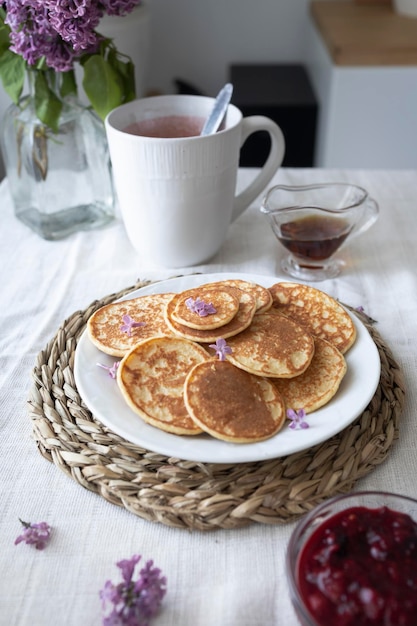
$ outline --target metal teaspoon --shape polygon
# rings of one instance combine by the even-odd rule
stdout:
[[[228,83],[219,91],[214,103],[213,108],[206,121],[200,134],[201,136],[215,133],[222,122],[231,99],[233,88],[232,84]]]

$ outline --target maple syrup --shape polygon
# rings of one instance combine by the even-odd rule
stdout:
[[[348,221],[343,219],[327,216],[311,215],[285,223],[280,225],[280,233],[277,235],[280,242],[292,253],[298,257],[315,261],[322,261],[327,259],[332,256],[345,240],[350,233],[351,227]]]

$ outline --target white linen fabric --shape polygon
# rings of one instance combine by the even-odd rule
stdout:
[[[285,575],[285,551],[294,524],[271,526],[256,524],[237,530],[218,530],[211,533],[179,530],[143,520],[82,488],[40,455],[32,438],[26,402],[32,384],[30,374],[38,354],[55,334],[61,322],[78,309],[84,309],[93,301],[132,285],[139,279],[157,280],[197,272],[250,272],[284,279],[279,263],[285,251],[278,244],[264,216],[259,213],[259,200],[230,227],[226,243],[216,257],[205,265],[177,270],[156,268],[139,257],[130,244],[120,218],[103,230],[80,232],[58,242],[45,241],[15,219],[6,180],[0,186],[1,229],[0,234],[0,392],[1,507],[0,526],[0,624],[10,626],[90,626],[101,624],[100,590],[108,579],[119,581],[118,560],[142,553],[144,561],[152,558],[168,578],[168,589],[161,611],[152,623],[156,626],[296,626],[297,621],[291,605]],[[403,370],[407,387],[406,403],[401,422],[400,436],[387,460],[359,483],[356,488],[386,490],[417,497],[417,422],[414,408],[417,404],[417,171],[344,171],[313,169],[280,169],[275,176],[274,184],[303,184],[326,181],[348,181],[365,187],[380,205],[380,218],[369,232],[349,243],[341,254],[347,263],[340,277],[314,285],[354,307],[363,306],[367,314],[377,321],[377,330],[391,348]],[[21,530],[19,518],[32,522],[47,521],[53,528],[52,540],[44,552],[14,541]],[[239,171],[239,185],[255,175],[254,169]]]

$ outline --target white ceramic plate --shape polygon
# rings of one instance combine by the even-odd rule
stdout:
[[[374,395],[380,376],[380,360],[377,348],[366,328],[356,317],[352,316],[357,329],[357,340],[346,355],[347,372],[337,393],[327,405],[306,417],[310,427],[306,429],[289,429],[289,420],[279,433],[266,441],[248,444],[235,444],[221,441],[204,434],[195,436],[179,436],[167,433],[147,424],[128,407],[118,389],[117,382],[109,376],[107,371],[97,366],[97,362],[111,366],[115,359],[100,352],[90,341],[85,330],[76,349],[74,373],[78,391],[86,404],[95,417],[114,432],[140,447],[171,457],[199,462],[220,463],[236,463],[257,461],[280,457],[306,449],[322,442],[344,429],[360,415]],[[231,273],[217,274],[185,276],[151,284],[127,295],[123,299],[154,293],[177,292],[208,282],[229,278],[240,278],[261,284],[267,287],[282,280],[271,276]]]

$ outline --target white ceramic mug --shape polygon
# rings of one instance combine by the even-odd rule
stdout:
[[[284,137],[278,125],[269,118],[262,116],[243,117],[241,111],[233,105],[229,105],[222,129],[212,135],[168,138],[143,136],[127,132],[126,128],[145,120],[175,116],[206,118],[214,103],[214,98],[186,95],[170,95],[144,98],[120,106],[109,113],[105,121],[115,186],[122,218],[132,244],[142,257],[165,267],[192,266],[206,261],[218,252],[226,237],[229,224],[239,216],[267,186],[282,162],[285,149]],[[236,196],[236,185],[240,149],[250,134],[261,130],[270,133],[271,149],[267,160],[253,182]]]

